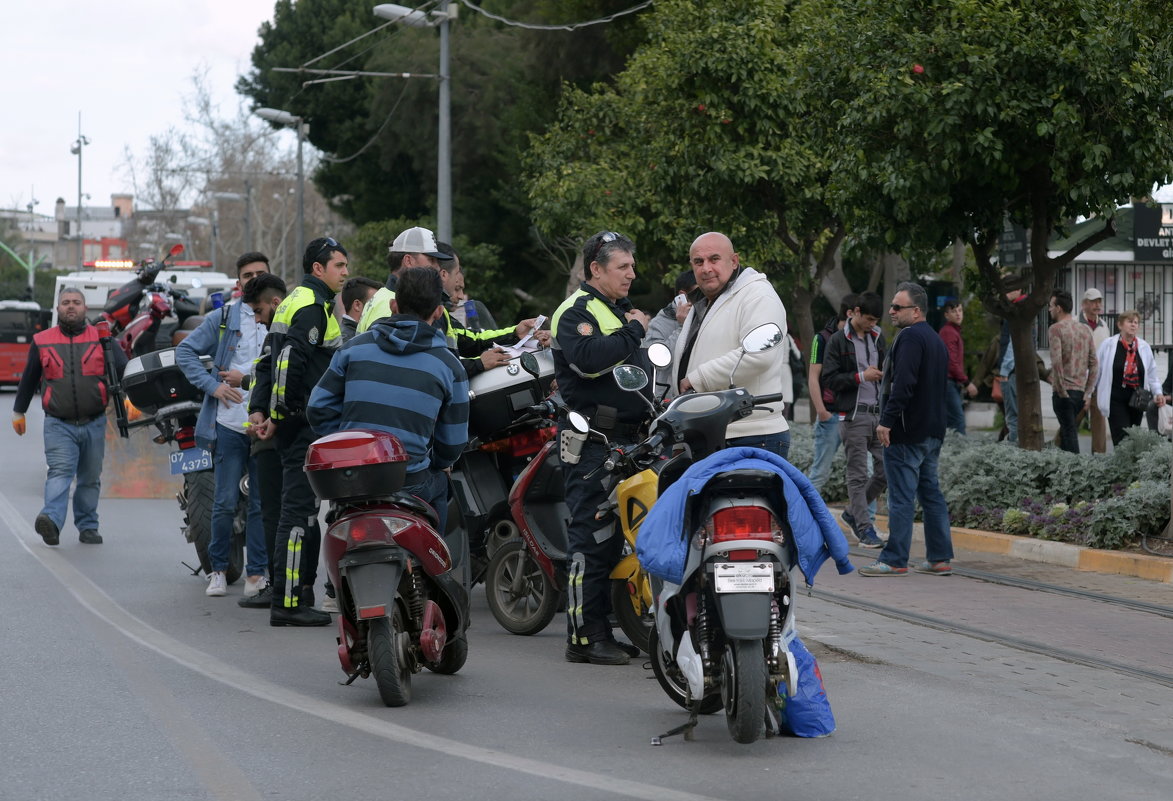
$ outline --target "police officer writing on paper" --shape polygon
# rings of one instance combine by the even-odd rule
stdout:
[[[783,357],[771,352],[742,355],[741,341],[753,328],[774,321],[783,332],[787,330],[785,307],[765,275],[742,265],[729,237],[712,231],[698,237],[690,247],[690,260],[702,297],[695,302],[678,337],[673,364],[677,366],[680,392],[726,390],[735,365],[734,383],[755,395],[783,392]],[[774,404],[769,410],[759,409],[749,416],[730,424],[727,429],[728,445],[763,448],[786,458],[789,450],[790,435],[783,404]]]
[[[334,352],[343,345],[340,328],[331,308],[348,275],[348,254],[341,244],[328,236],[311,241],[303,257],[303,280],[279,306],[269,327],[268,354],[257,363],[256,380],[249,397],[250,422],[262,439],[275,435],[283,469],[281,513],[274,548],[273,590],[269,624],[276,626],[318,626],[330,623],[329,614],[313,608],[313,590],[320,547],[317,500],[303,470],[306,450],[316,437],[304,414],[311,391],[329,365]]]
[[[43,434],[48,473],[44,491],[44,506],[35,519],[34,528],[47,545],[57,546],[69,502],[69,490],[76,475],[77,485],[73,498],[73,518],[83,544],[100,544],[103,540],[99,533],[97,508],[100,492],[100,478],[104,455],[106,421],[105,410],[108,400],[105,353],[97,330],[86,322],[86,300],[80,289],[67,287],[60,290],[57,307],[58,325],[35,334],[14,403],[13,427],[18,436],[26,432],[25,413],[39,384],[45,416]],[[121,373],[128,361],[120,347],[113,347],[116,372]]]
[[[586,282],[557,308],[552,319],[555,378],[568,408],[590,418],[592,428],[606,434],[609,440],[620,443],[637,441],[639,424],[648,414],[648,404],[634,393],[621,390],[610,371],[623,363],[639,366],[651,374],[651,367],[640,347],[650,321],[647,314],[633,308],[627,297],[635,276],[634,243],[622,235],[608,231],[592,235],[582,248]],[[601,466],[607,456],[607,445],[590,439],[583,444],[579,463],[565,466],[565,499],[572,517],[568,530],[568,644],[564,655],[569,662],[609,665],[626,665],[634,651],[625,649],[613,639],[607,615],[611,612],[608,575],[619,559],[623,538],[618,535],[615,515],[596,520],[597,508],[607,498]]]

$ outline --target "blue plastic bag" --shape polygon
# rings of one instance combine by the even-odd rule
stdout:
[[[779,685],[778,694],[784,697],[785,704],[782,714],[782,727],[797,737],[815,738],[827,736],[834,732],[836,726],[817,661],[796,635],[787,645],[794,657],[798,674],[796,696],[785,698],[786,690],[785,684]]]

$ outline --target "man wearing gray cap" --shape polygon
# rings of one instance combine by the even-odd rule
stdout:
[[[1112,334],[1107,323],[1101,319],[1103,308],[1103,293],[1094,287],[1086,290],[1082,298],[1080,319],[1091,329],[1093,342],[1093,353],[1097,352],[1101,344]],[[1107,422],[1095,401],[1094,395],[1090,395],[1087,399],[1089,411],[1093,453],[1105,453],[1107,440]]]

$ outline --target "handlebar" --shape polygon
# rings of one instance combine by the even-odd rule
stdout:
[[[782,393],[770,393],[772,394],[754,396],[754,405],[761,405],[771,403],[783,402],[784,398]]]

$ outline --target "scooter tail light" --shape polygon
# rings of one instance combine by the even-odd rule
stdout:
[[[401,518],[384,516],[364,516],[360,515],[336,523],[329,528],[328,534],[347,543],[347,548],[368,545],[393,544],[395,535],[404,530],[410,525],[409,521]]]
[[[713,543],[744,539],[765,540],[773,540],[775,527],[772,513],[766,508],[754,506],[739,506],[719,510],[712,516],[712,539]]]

